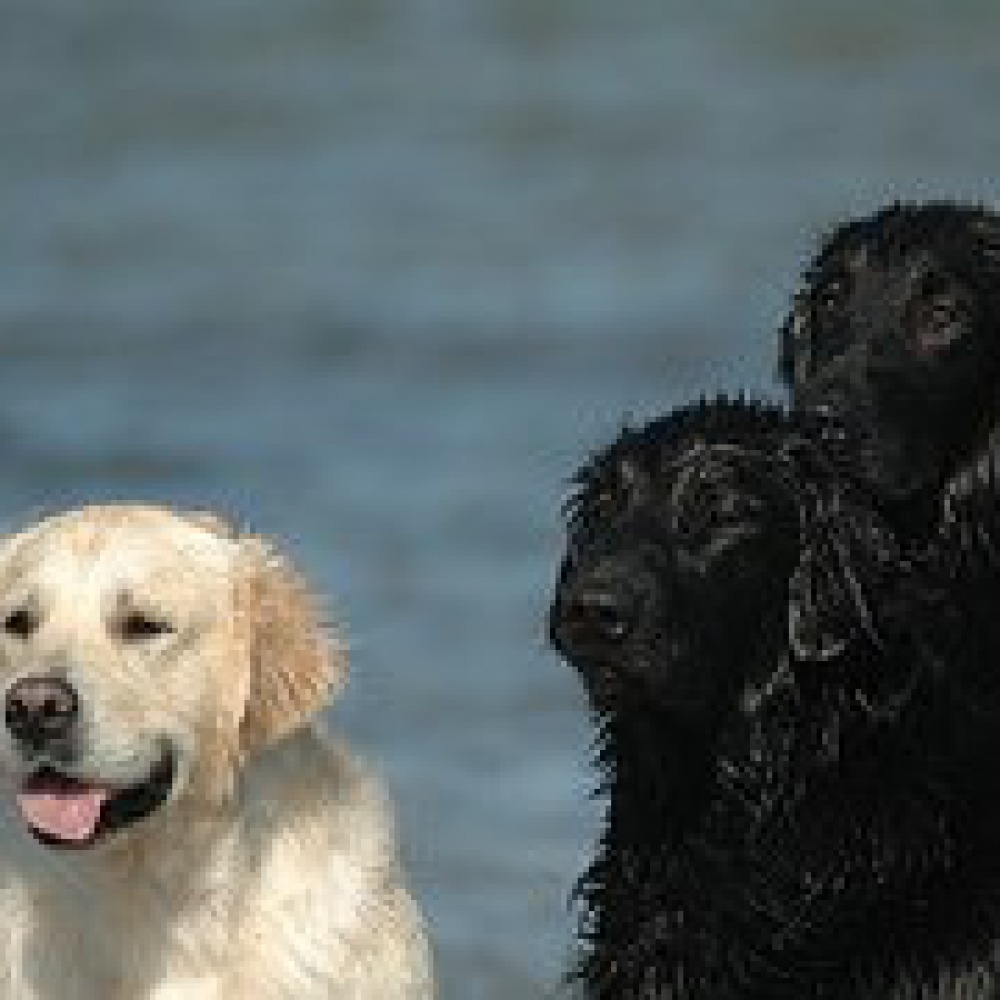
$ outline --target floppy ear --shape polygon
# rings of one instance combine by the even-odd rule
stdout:
[[[806,549],[789,583],[789,643],[794,654],[800,660],[822,662],[835,658],[845,649],[848,640],[840,616],[842,598],[830,576],[821,572],[814,550]]]
[[[317,603],[300,574],[262,539],[250,535],[238,540],[235,592],[235,612],[238,655],[242,657],[248,674],[240,733],[241,748],[244,755],[299,728],[318,712],[345,682],[348,674],[346,650],[329,635],[320,622]]]
[[[899,588],[901,553],[896,539],[874,514],[855,510],[846,524],[814,523],[812,537],[804,547],[797,567],[789,582],[789,641],[794,654],[803,660],[826,661],[838,656],[853,639],[861,639],[876,648],[882,648],[886,640],[884,619]]]

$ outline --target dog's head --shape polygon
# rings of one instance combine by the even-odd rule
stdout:
[[[51,518],[7,540],[0,554],[0,695],[5,713],[0,732],[0,765],[21,819],[38,840],[48,845],[80,848],[95,845],[182,799],[214,807],[227,796],[244,759],[303,724],[346,673],[344,657],[327,642],[308,591],[297,573],[262,538],[240,535],[212,516],[177,514],[157,507],[89,507]]]
[[[638,430],[629,430],[582,469],[569,508],[568,539],[549,619],[552,645],[581,673],[596,710],[613,714],[626,703],[656,705],[692,722],[713,713],[736,685],[760,679],[745,677],[757,645],[773,647],[775,635],[784,637],[787,585],[799,555],[798,507],[786,460],[778,453],[786,431],[784,417],[778,410],[722,400],[679,410]]]
[[[780,370],[798,405],[818,407],[844,415],[869,437],[859,454],[869,478],[886,491],[908,493],[927,485],[936,489],[963,456],[975,448],[996,418],[1000,367],[1000,218],[982,208],[943,203],[895,205],[840,227],[826,240],[806,272],[791,313],[782,328]]]
[[[581,673],[596,711],[612,718],[637,706],[655,707],[697,727],[735,703],[751,706],[787,667],[850,687],[859,700],[872,702],[899,681],[860,652],[879,645],[879,612],[870,598],[884,591],[901,558],[894,534],[841,473],[841,456],[818,435],[814,424],[771,408],[722,400],[679,410],[638,430],[629,430],[582,469],[569,508],[568,541],[550,614],[550,638],[556,649]]]

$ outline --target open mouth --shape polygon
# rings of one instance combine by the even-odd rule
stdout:
[[[81,849],[93,846],[111,834],[147,817],[168,799],[173,785],[176,770],[174,756],[168,748],[151,769],[147,778],[140,783],[122,787],[72,777],[49,767],[43,767],[27,778],[18,792],[17,803],[23,819],[34,837],[48,847]]]

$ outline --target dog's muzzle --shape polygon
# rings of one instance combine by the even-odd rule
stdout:
[[[18,810],[29,831],[40,842],[50,847],[79,849],[91,847],[117,832],[147,817],[167,801],[173,788],[176,774],[176,756],[171,746],[164,744],[159,755],[142,781],[128,785],[114,785],[95,779],[78,777],[50,766],[42,766],[28,776],[16,794]]]

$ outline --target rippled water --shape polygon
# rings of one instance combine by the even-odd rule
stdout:
[[[771,392],[773,332],[812,236],[832,222],[892,197],[994,197],[1000,138],[994,106],[1000,79],[1000,7],[988,2],[833,3],[598,0],[179,0],[157,5],[124,0],[7,0],[0,18],[0,512],[6,522],[93,498],[157,499],[233,510],[289,543],[350,623],[355,677],[335,715],[388,775],[398,800],[412,879],[430,914],[447,998],[487,1000],[556,995],[571,941],[566,898],[595,833],[586,716],[573,676],[545,650],[542,624],[559,542],[562,485],[589,448],[608,439],[628,413],[638,419],[704,390]]]

